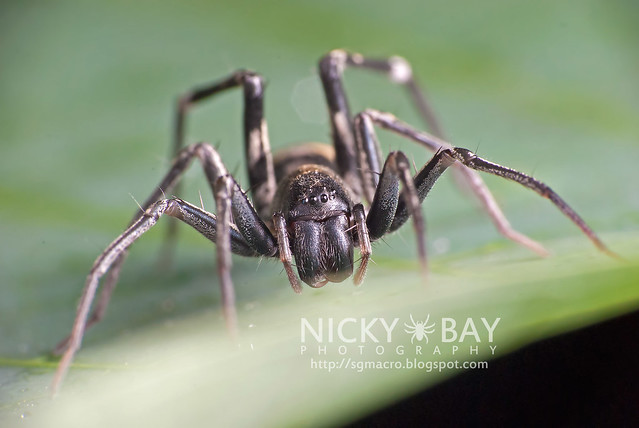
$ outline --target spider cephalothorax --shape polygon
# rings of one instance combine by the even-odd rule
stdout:
[[[574,210],[546,185],[527,175],[480,158],[466,149],[453,147],[445,141],[440,127],[413,76],[410,65],[402,58],[372,59],[335,49],[319,61],[319,72],[327,102],[332,134],[332,145],[309,143],[271,153],[263,110],[264,90],[263,78],[255,72],[240,70],[223,79],[187,92],[178,100],[175,135],[175,159],[169,171],[135,216],[130,226],[96,260],[88,276],[71,334],[56,350],[64,353],[54,379],[53,390],[57,389],[88,327],[102,318],[130,245],[157,222],[164,213],[187,224],[218,245],[217,260],[224,314],[230,333],[236,334],[236,317],[231,273],[231,253],[249,257],[278,257],[283,264],[289,281],[295,292],[301,292],[300,279],[312,287],[320,287],[329,282],[340,282],[352,275],[357,285],[363,280],[372,250],[371,243],[396,230],[412,217],[422,266],[426,266],[426,252],[421,204],[438,178],[449,167],[474,193],[502,234],[542,255],[547,253],[541,245],[512,229],[476,171],[482,171],[514,181],[547,198],[578,226],[600,250],[609,251]],[[236,86],[244,90],[244,146],[251,200],[229,173],[215,148],[205,142],[183,147],[185,118],[190,107],[202,100]],[[352,116],[342,82],[342,75],[346,67],[356,67],[385,73],[392,81],[406,87],[432,134],[419,131],[387,113],[371,109]],[[216,215],[176,197],[167,199],[163,196],[173,190],[177,195],[179,178],[195,157],[199,159],[215,197]],[[389,152],[384,162],[375,131],[375,126],[389,130],[424,146],[435,154],[416,174],[412,174],[409,160],[401,151]],[[101,278],[108,272],[103,292],[90,318],[89,313]],[[354,248],[359,248],[361,262],[354,268]],[[423,325],[412,323],[421,336],[428,332]],[[171,228],[175,237],[175,221]]]

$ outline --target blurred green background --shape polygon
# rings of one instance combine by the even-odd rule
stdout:
[[[0,11],[0,293],[0,421],[80,425],[91,415],[106,426],[121,422],[172,426],[176,423],[235,425],[328,424],[348,421],[452,375],[411,371],[325,372],[308,368],[309,359],[299,355],[299,317],[408,317],[409,313],[459,317],[500,316],[499,355],[542,337],[584,325],[639,307],[638,267],[639,201],[637,162],[639,158],[639,50],[639,3],[631,1],[395,1],[391,2],[295,1],[113,1],[4,2]],[[452,141],[487,158],[534,175],[554,187],[628,263],[620,263],[601,254],[546,201],[513,184],[489,177],[485,178],[515,227],[546,244],[554,256],[543,260],[501,238],[484,215],[447,178],[438,183],[426,203],[432,272],[425,286],[416,261],[415,241],[410,226],[377,244],[365,284],[356,290],[349,282],[293,295],[278,262],[233,259],[242,337],[240,350],[228,345],[220,315],[212,245],[190,230],[183,231],[173,269],[161,270],[156,264],[163,233],[158,226],[133,248],[105,321],[89,332],[77,360],[85,370],[73,370],[58,401],[49,402],[47,389],[55,363],[47,353],[69,331],[84,278],[97,254],[123,229],[137,206],[130,196],[143,201],[167,169],[174,100],[184,90],[243,67],[259,71],[267,77],[266,111],[273,148],[301,141],[329,141],[329,128],[316,71],[318,57],[337,46],[373,56],[404,55],[427,90]],[[236,90],[196,109],[189,119],[188,142],[206,140],[218,145],[228,167],[246,184],[241,153],[241,94]],[[405,94],[383,77],[349,70],[345,78],[354,112],[369,106],[390,111],[411,124],[421,125]],[[201,190],[206,209],[214,205],[197,166],[186,175],[185,199],[198,202]],[[430,154],[387,133],[380,133],[383,150],[403,149],[421,166]]]

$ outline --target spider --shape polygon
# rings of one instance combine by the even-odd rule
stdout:
[[[103,317],[129,247],[164,215],[175,218],[194,228],[217,245],[217,262],[224,318],[231,336],[237,335],[237,319],[231,272],[231,254],[252,257],[279,258],[294,292],[301,293],[300,280],[312,287],[321,287],[330,282],[340,282],[354,274],[354,284],[361,284],[373,249],[371,243],[396,230],[412,218],[422,268],[426,270],[426,248],[421,204],[438,178],[449,166],[460,180],[468,185],[503,235],[543,256],[548,253],[540,244],[513,230],[476,171],[482,171],[514,181],[549,199],[565,215],[602,251],[608,252],[607,248],[576,212],[545,184],[525,174],[478,157],[467,149],[454,147],[448,143],[407,61],[399,57],[375,59],[342,50],[333,50],[319,60],[319,73],[328,106],[332,132],[332,145],[309,143],[271,153],[263,107],[265,79],[255,71],[239,70],[220,80],[188,91],[178,99],[174,139],[175,158],[169,171],[135,216],[127,229],[110,244],[94,263],[87,278],[70,336],[59,344],[54,352],[62,355],[52,385],[53,393],[57,391],[88,328]],[[183,147],[186,117],[190,107],[230,88],[242,88],[244,97],[244,146],[252,203],[227,169],[215,148],[205,142]],[[433,135],[417,130],[388,113],[370,109],[352,116],[341,78],[347,66],[385,73],[391,81],[405,87]],[[195,157],[199,159],[214,195],[217,213],[213,214],[178,197],[165,198],[164,194],[177,189],[179,178]],[[415,175],[411,174],[409,158],[400,151],[389,152],[383,163],[375,126],[389,130],[426,147],[435,154]],[[106,274],[103,291],[90,317],[90,311],[100,280]],[[360,248],[360,263],[354,268],[354,247]]]

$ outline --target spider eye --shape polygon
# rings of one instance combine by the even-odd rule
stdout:
[[[321,202],[324,203],[328,202],[328,195],[324,194],[321,194],[320,199]]]

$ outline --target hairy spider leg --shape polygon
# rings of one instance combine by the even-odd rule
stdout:
[[[534,191],[543,197],[548,199],[569,219],[582,231],[599,250],[613,256],[617,256],[605,246],[595,233],[575,211],[556,193],[549,186],[534,178],[518,171],[491,162],[481,158],[464,148],[452,147],[445,149],[440,149],[431,160],[414,176],[414,183],[420,203],[424,200],[434,183],[438,179],[448,166],[457,161],[469,168],[499,176],[518,183]],[[407,124],[395,118],[392,114],[380,112],[375,110],[368,110],[362,114],[367,116],[376,124],[382,127],[414,141],[425,144],[430,144],[436,138],[424,132],[418,131]],[[401,227],[412,213],[412,204],[403,193],[399,199],[393,221],[387,232],[391,232]],[[363,134],[362,138],[369,134],[374,135],[374,129],[368,129],[367,134]],[[369,217],[376,214],[369,211]]]
[[[129,227],[136,222],[143,216],[145,211],[155,202],[163,197],[165,193],[171,191],[178,183],[180,177],[190,164],[193,158],[193,152],[196,146],[194,145],[186,149],[181,150],[175,158],[169,171],[165,176],[157,187],[141,206],[142,210],[136,212],[129,224]],[[119,276],[119,274],[126,259],[128,251],[122,251],[112,263],[103,282],[101,294],[89,319],[86,328],[89,328],[100,321],[103,317],[106,311],[111,296],[116,286]],[[57,355],[62,353],[67,347],[68,337],[58,343],[52,352]]]
[[[381,238],[389,231],[396,214],[398,204],[400,200],[399,183],[404,188],[400,198],[407,203],[409,213],[412,217],[417,238],[419,259],[425,274],[427,270],[426,265],[425,224],[415,182],[411,176],[409,160],[402,151],[394,151],[389,154],[385,161],[366,221],[370,239],[374,241]]]
[[[277,242],[252,206],[246,195],[228,172],[216,150],[208,143],[199,143],[188,146],[180,151],[172,167],[161,182],[159,188],[169,190],[174,186],[195,157],[199,158],[216,200],[217,216],[200,209],[177,198],[156,200],[160,190],[155,190],[143,207],[144,212],[137,215],[130,227],[111,244],[107,248],[97,259],[87,279],[70,336],[61,342],[56,348],[56,352],[64,352],[53,383],[55,391],[81,343],[82,337],[87,328],[99,321],[105,313],[115,282],[107,292],[102,293],[96,307],[100,312],[94,312],[89,319],[89,312],[101,277],[109,271],[120,266],[131,244],[152,226],[162,214],[166,214],[190,225],[217,245],[217,259],[224,316],[228,328],[233,336],[237,332],[237,320],[233,285],[230,274],[231,266],[231,253],[247,256],[261,257],[259,256],[275,257],[278,252]]]
[[[94,299],[101,277],[112,268],[113,264],[123,253],[127,252],[129,247],[156,223],[160,217],[164,214],[177,218],[199,231],[202,235],[215,242],[219,246],[223,245],[220,233],[224,233],[224,228],[220,228],[221,218],[207,212],[195,206],[177,198],[159,200],[151,205],[126,231],[116,238],[96,260],[87,278],[70,336],[64,341],[65,349],[53,379],[51,392],[55,394],[58,390],[61,382],[69,368],[76,352],[79,348],[86,329],[90,326],[88,317],[91,304]],[[230,246],[233,252],[247,256],[259,256],[244,238],[235,226],[229,224],[230,233],[226,235],[229,239],[226,244]],[[234,306],[227,307],[229,301],[233,305],[233,294],[231,288],[231,293],[224,293],[225,317],[232,324],[235,317]],[[216,191],[221,199],[228,197],[222,190],[224,186],[216,185]],[[227,209],[222,205],[222,211]],[[227,271],[231,266],[226,266]]]
[[[390,80],[405,87],[412,99],[415,106],[429,129],[436,136],[425,146],[435,152],[440,149],[453,147],[446,140],[441,126],[423,91],[414,76],[410,63],[403,58],[396,56],[384,59],[367,58],[360,54],[347,52],[343,50],[332,50],[320,60],[319,70],[327,101],[333,134],[333,139],[339,162],[340,172],[357,195],[362,195],[370,202],[372,198],[371,186],[367,186],[364,182],[374,180],[373,176],[380,172],[381,162],[374,170],[375,163],[372,159],[370,164],[360,170],[361,178],[354,168],[358,167],[356,155],[355,120],[351,117],[346,94],[342,82],[343,73],[346,67],[362,68],[387,74]],[[458,163],[453,171],[457,183],[464,187],[469,188],[487,213],[500,234],[542,256],[547,256],[548,252],[541,244],[513,229],[490,191],[477,172]],[[382,159],[377,151],[377,160]]]

